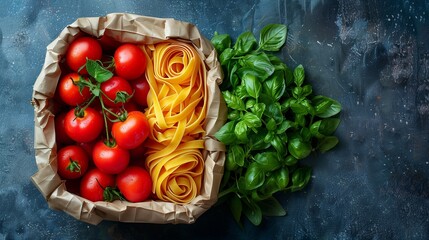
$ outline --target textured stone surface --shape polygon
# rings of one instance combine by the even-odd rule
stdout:
[[[166,1],[84,0],[78,1],[18,0],[0,3],[0,97],[0,147],[0,205],[0,239],[152,239],[156,238],[213,239],[429,239],[429,11],[429,1],[298,0],[190,1]],[[69,24],[79,17],[100,16],[113,12],[126,12],[159,17],[169,17],[194,23],[206,37],[211,38],[214,32],[229,33],[234,37],[246,30],[257,32],[267,23],[283,23],[289,26],[287,45],[280,55],[292,68],[301,62],[306,69],[307,77],[315,92],[338,100],[343,104],[342,121],[336,135],[341,139],[334,151],[305,160],[313,169],[312,183],[302,192],[277,196],[289,213],[286,217],[265,219],[260,227],[253,227],[247,221],[241,230],[233,221],[227,209],[216,207],[209,210],[192,225],[161,225],[106,222],[93,226],[78,221],[65,213],[49,209],[42,196],[30,181],[30,176],[37,171],[33,147],[33,112],[30,103],[33,84],[43,64],[46,46]]]

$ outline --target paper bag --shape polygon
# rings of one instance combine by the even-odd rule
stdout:
[[[47,46],[46,56],[44,66],[34,84],[32,102],[34,107],[35,137],[34,145],[35,151],[35,158],[38,170],[32,177],[33,182],[47,201],[50,208],[64,211],[79,220],[93,224],[97,224],[103,220],[140,223],[192,223],[216,202],[220,183],[223,173],[223,167],[225,159],[225,146],[215,139],[214,135],[226,121],[226,107],[218,86],[222,80],[222,71],[215,51],[209,40],[202,36],[196,27],[192,24],[172,19],[166,19],[119,13],[100,17],[80,18],[65,28],[55,40]],[[205,163],[202,188],[199,195],[188,204],[178,204],[153,200],[137,203],[117,200],[113,202],[92,202],[67,191],[64,180],[61,179],[57,173],[57,146],[55,141],[54,110],[54,95],[61,73],[60,65],[65,55],[68,46],[75,38],[87,34],[98,38],[104,35],[122,43],[127,42],[139,44],[151,44],[160,42],[170,39],[178,39],[188,41],[197,49],[207,68],[208,105],[205,129],[206,130],[204,155]]]

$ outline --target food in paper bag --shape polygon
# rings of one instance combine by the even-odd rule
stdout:
[[[226,109],[218,87],[222,79],[221,69],[214,49],[192,24],[169,19],[163,19],[127,14],[112,14],[99,18],[81,18],[63,30],[58,38],[49,45],[44,66],[34,86],[33,103],[35,110],[35,146],[38,171],[32,178],[51,208],[62,210],[83,221],[97,225],[102,219],[129,222],[172,223],[191,223],[216,202],[225,158],[224,145],[212,137],[225,121]],[[64,154],[68,148],[75,151]]]
[[[174,41],[169,41],[157,44],[153,48],[153,53],[148,46],[144,52],[148,53],[152,52],[153,57],[147,54],[149,60],[146,74],[150,87],[148,98],[149,109],[145,112],[149,120],[151,132],[149,141],[145,145],[148,149],[148,154],[145,161],[154,182],[154,193],[158,199],[179,203],[188,203],[198,195],[201,187],[204,162],[202,152],[204,148],[204,142],[201,137],[206,133],[203,127],[206,115],[207,97],[207,91],[204,83],[207,74],[204,66],[201,62],[197,52],[193,47],[186,43]]]

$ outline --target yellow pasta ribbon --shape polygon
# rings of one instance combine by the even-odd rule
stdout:
[[[203,126],[205,121],[207,100],[206,69],[204,64],[195,48],[187,43],[174,40],[169,40],[155,45],[146,45],[142,46],[147,58],[146,77],[150,86],[150,91],[148,95],[148,107],[145,113],[150,125],[151,132],[145,144],[147,148],[145,164],[150,173],[153,183],[152,191],[158,199],[178,203],[188,203],[200,193],[204,163],[202,152],[204,145],[202,137],[205,133]]]

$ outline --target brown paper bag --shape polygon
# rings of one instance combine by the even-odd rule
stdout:
[[[218,86],[222,80],[222,72],[216,53],[209,40],[203,37],[194,25],[172,19],[164,19],[128,14],[110,14],[103,17],[80,18],[65,28],[55,40],[47,46],[47,51],[44,66],[34,85],[32,102],[34,106],[35,118],[35,140],[34,144],[36,164],[39,170],[32,177],[33,182],[47,201],[50,208],[61,210],[82,221],[97,225],[101,220],[128,222],[163,223],[192,223],[216,202],[220,183],[223,173],[223,166],[225,158],[225,147],[212,136],[223,125],[226,119],[226,108]],[[204,155],[205,159],[205,164],[202,188],[200,194],[192,202],[183,205],[152,200],[139,203],[130,203],[125,201],[103,202],[92,202],[67,191],[64,181],[58,175],[56,162],[57,148],[55,140],[53,98],[61,72],[60,63],[69,45],[74,39],[83,34],[88,34],[96,37],[107,36],[121,42],[128,42],[140,44],[156,43],[168,39],[179,39],[191,42],[198,51],[207,66],[208,106]]]

